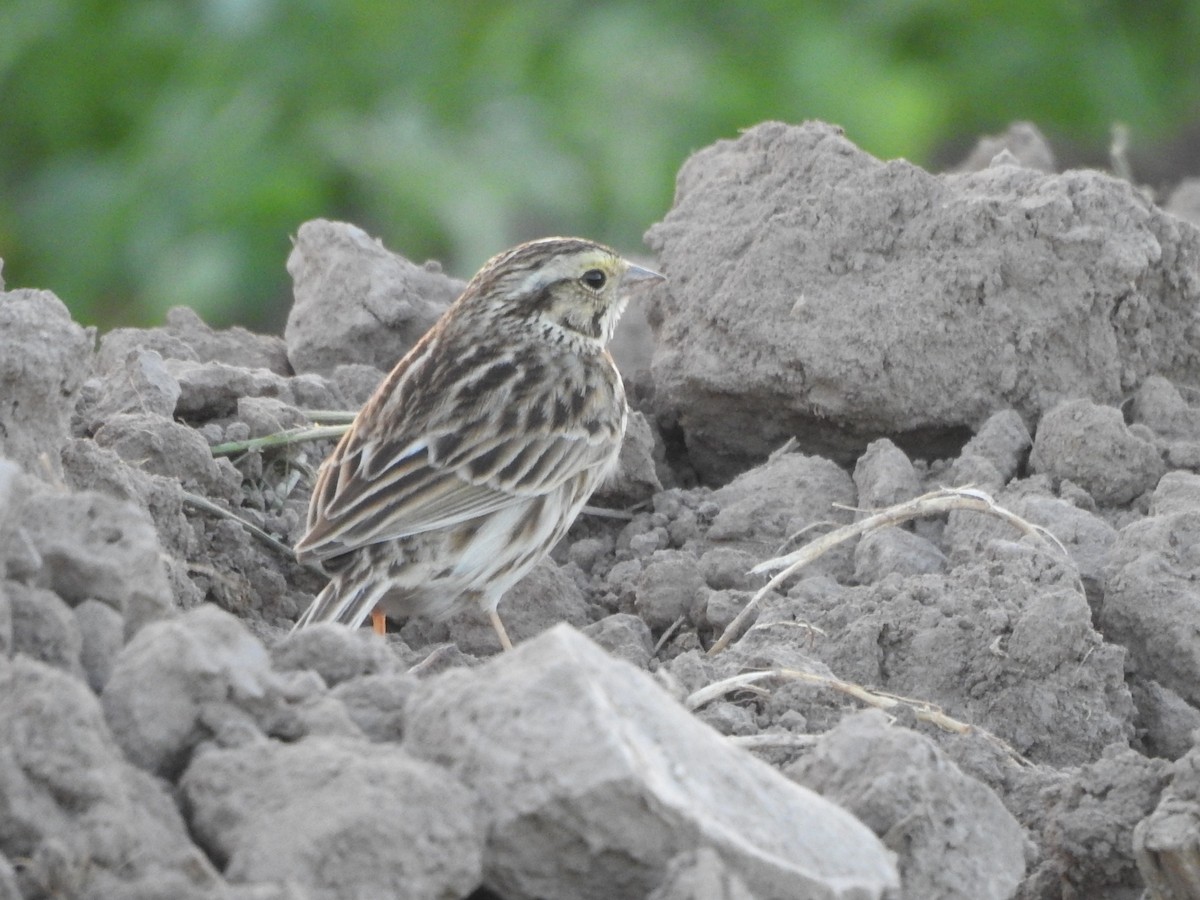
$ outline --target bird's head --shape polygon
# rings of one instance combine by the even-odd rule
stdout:
[[[504,320],[513,319],[531,322],[551,336],[577,343],[605,345],[612,336],[631,289],[665,280],[662,275],[629,262],[607,247],[584,239],[555,237],[528,242],[498,255],[489,261],[468,286],[463,299],[486,304],[491,316]]]

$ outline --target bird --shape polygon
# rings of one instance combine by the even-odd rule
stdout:
[[[387,616],[441,619],[472,603],[486,613],[504,651],[513,647],[496,607],[503,595],[558,543],[594,490],[615,467],[629,415],[623,382],[607,346],[632,291],[666,280],[663,275],[626,260],[608,246],[580,238],[554,237],[526,242],[490,258],[438,320],[385,377],[317,473],[303,535],[293,548],[300,563],[318,562],[331,578],[296,622],[293,630],[320,622],[338,622],[357,628],[369,615],[376,633],[385,633]]]

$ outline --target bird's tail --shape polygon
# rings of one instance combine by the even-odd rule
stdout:
[[[354,627],[359,626],[373,610],[387,592],[387,584],[354,581],[346,578],[344,574],[334,576],[307,608],[294,625],[292,631],[320,622],[338,622]]]

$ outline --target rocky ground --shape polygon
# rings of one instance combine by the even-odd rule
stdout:
[[[674,207],[646,239],[669,283],[627,316],[615,348],[637,407],[618,474],[560,547],[500,605],[517,650],[501,655],[488,623],[470,611],[445,624],[410,621],[385,639],[331,625],[287,633],[323,579],[285,553],[300,532],[313,473],[332,441],[245,443],[311,424],[313,411],[353,410],[462,287],[462,282],[391,254],[352,226],[318,221],[301,226],[289,263],[297,299],[284,337],[214,330],[181,308],[160,328],[93,334],[44,290],[0,292],[0,898],[737,898],[1176,898],[1200,896],[1200,239],[1195,184],[1162,201],[1098,171],[1055,172],[1052,154],[1029,125],[983,144],[960,171],[940,175],[867,156],[831,126],[764,124],[699,152],[681,168]],[[807,548],[815,559],[768,586],[774,559]],[[913,505],[924,493],[963,485],[970,491]]]

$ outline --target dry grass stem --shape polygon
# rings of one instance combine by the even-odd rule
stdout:
[[[748,750],[781,748],[786,749],[806,749],[814,746],[817,739],[815,735],[787,733],[764,733],[755,735],[734,735],[726,737],[729,742]]]
[[[603,518],[607,518],[625,521],[632,521],[634,515],[631,511],[598,507],[589,505],[585,505],[579,513]]]
[[[724,650],[740,631],[745,621],[767,594],[796,572],[840,544],[874,530],[922,517],[943,514],[956,510],[970,510],[998,517],[1041,544],[1055,547],[1068,562],[1069,557],[1061,542],[1046,530],[999,506],[991,496],[984,491],[970,487],[941,489],[883,510],[824,535],[792,553],[764,561],[751,570],[753,575],[779,570],[748,602],[707,652],[710,657]]]
[[[798,440],[793,436],[787,439],[782,445],[771,452],[768,458],[768,462],[772,462],[780,457],[793,451],[798,445]]]
[[[667,627],[654,646],[652,653],[652,657],[657,657],[662,648],[670,638],[687,620],[687,616],[681,615],[669,626]]]
[[[747,633],[760,630],[781,629],[796,629],[804,631],[811,641],[815,636],[827,637],[828,633],[822,629],[807,622],[797,621],[774,621],[765,623],[757,623],[749,628]]]
[[[745,673],[720,680],[697,690],[687,697],[684,702],[685,707],[690,711],[694,711],[714,700],[734,691],[750,687],[757,682],[780,677],[778,673],[784,670],[767,670]]]
[[[237,522],[256,538],[289,559],[293,558],[293,551],[291,547],[275,538],[267,532],[240,516],[201,496],[186,491],[182,493],[184,502],[190,506],[216,516],[232,520]],[[305,567],[317,572],[321,572],[320,568],[310,565]]]
[[[838,523],[828,520],[824,520],[810,523],[787,537],[783,543],[779,545],[776,553],[781,555],[787,551],[787,549],[809,533],[822,528],[836,528]]]
[[[902,706],[912,711],[918,721],[929,723],[946,732],[958,734],[980,734],[1001,749],[1008,756],[1020,765],[1030,765],[1029,761],[1003,740],[988,732],[948,716],[938,707],[928,702],[873,690],[858,684],[830,676],[788,668],[778,668],[733,676],[703,687],[686,698],[684,705],[690,712],[734,691],[746,689],[763,690],[757,683],[765,681],[798,681],[822,687],[828,687],[848,695],[865,704],[888,712]]]
[[[456,649],[454,644],[445,644],[436,647],[423,659],[409,668],[407,674],[420,677],[435,669],[446,660],[452,658]]]

